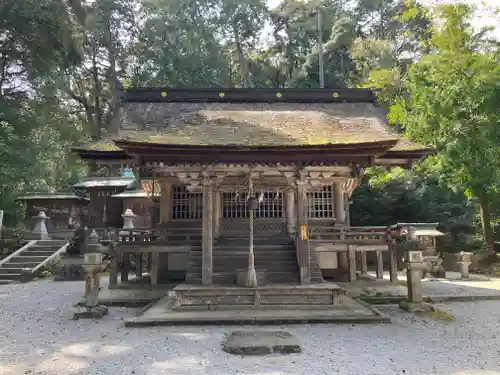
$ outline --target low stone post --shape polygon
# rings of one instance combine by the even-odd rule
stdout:
[[[85,292],[84,301],[78,309],[73,315],[74,319],[85,318],[100,318],[108,314],[108,308],[99,304],[100,278],[100,274],[104,269],[105,267],[103,263],[103,254],[99,253],[88,253],[84,255],[84,260],[83,267],[86,273]]]
[[[35,239],[40,240],[50,240],[50,236],[49,236],[47,228],[46,223],[49,218],[44,211],[40,211],[38,215],[33,218],[37,220],[35,227],[32,232],[35,237]]]
[[[456,262],[459,266],[461,277],[465,279],[470,277],[469,276],[469,267],[472,262],[472,259],[473,253],[467,252],[463,252],[463,251],[459,253],[459,260]]]

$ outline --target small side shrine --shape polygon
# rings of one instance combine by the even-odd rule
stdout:
[[[392,233],[395,238],[396,237],[403,235],[408,232],[409,228],[413,228],[413,232],[414,238],[422,243],[423,249],[423,256],[436,256],[436,238],[445,235],[441,231],[437,230],[439,223],[398,223],[390,227]]]
[[[25,220],[25,225],[29,228],[34,228],[36,224],[36,217],[40,212],[44,212],[51,219],[47,221],[47,228],[48,232],[58,232],[67,230],[71,228],[73,224],[80,221],[82,217],[82,209],[88,205],[89,199],[85,197],[77,195],[72,192],[46,193],[40,193],[28,193],[15,199],[18,201],[22,201],[26,203]]]
[[[152,218],[157,216],[157,213],[153,213],[152,210],[157,208],[154,202],[154,199],[159,199],[160,195],[158,191],[152,198],[151,194],[143,190],[127,190],[111,197],[117,200],[121,200],[121,206],[124,211],[130,210],[136,214],[135,225],[138,228],[152,228],[156,224],[152,222]]]
[[[112,196],[123,192],[127,189],[135,189],[136,185],[136,179],[132,176],[125,176],[121,177],[92,177],[84,179],[72,186],[80,194],[84,195],[91,200],[88,206],[87,222],[81,224],[93,228],[102,228],[111,227],[118,228],[122,227],[123,223],[121,215],[123,211],[122,201],[118,199],[113,199]]]

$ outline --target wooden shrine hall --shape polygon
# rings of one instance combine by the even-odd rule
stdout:
[[[377,275],[384,252],[391,253],[390,234],[386,228],[353,228],[349,222],[349,199],[360,180],[364,169],[371,166],[407,167],[432,151],[403,138],[387,125],[385,109],[377,104],[376,93],[368,89],[201,89],[127,88],[120,93],[122,106],[111,130],[101,140],[73,150],[85,161],[107,171],[109,179],[119,179],[123,168],[132,168],[136,182],[135,187],[111,191],[108,198],[122,201],[114,213],[107,211],[108,222],[118,222],[126,208],[133,212],[133,229],[128,221],[123,241],[116,246],[111,284],[116,283],[117,264],[123,259],[122,282],[127,280],[129,267],[127,254],[149,254],[147,270],[153,285],[169,279],[184,279],[186,284],[217,285],[313,284],[323,282],[322,272],[331,271],[337,280],[352,280],[356,278],[356,253],[366,262],[366,251],[377,251]]]

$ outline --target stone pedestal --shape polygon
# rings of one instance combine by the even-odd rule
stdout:
[[[473,253],[467,252],[460,252],[459,254],[459,258],[457,262],[457,264],[459,267],[459,271],[461,275],[462,278],[469,278],[469,267],[472,262],[472,259]]]
[[[82,266],[84,259],[83,255],[77,255],[75,256],[64,256],[60,258],[60,266],[57,271],[54,281],[85,281],[85,272]]]
[[[469,267],[472,262],[468,261],[459,261],[457,263],[459,267],[460,273],[462,278],[467,279],[465,278],[469,278]]]
[[[50,237],[48,233],[46,223],[48,219],[50,219],[45,213],[44,211],[40,211],[38,215],[34,217],[33,218],[37,221],[35,227],[32,232],[34,239],[39,240],[50,240]]]

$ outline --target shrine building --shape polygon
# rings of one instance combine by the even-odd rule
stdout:
[[[120,111],[111,128],[99,141],[84,145],[73,151],[92,167],[96,175],[79,183],[76,188],[85,190],[89,200],[87,225],[91,228],[123,227],[122,215],[127,209],[134,213],[134,240],[116,247],[123,261],[122,282],[127,280],[130,267],[128,253],[147,255],[151,285],[174,279],[190,284],[215,285],[231,285],[240,283],[239,278],[248,269],[250,236],[259,283],[283,283],[308,284],[321,282],[325,273],[331,272],[338,280],[353,280],[356,276],[356,257],[365,257],[360,268],[366,267],[366,250],[377,251],[377,275],[385,252],[390,252],[386,230],[354,228],[349,223],[349,201],[366,168],[376,166],[407,168],[430,153],[428,148],[411,142],[392,130],[386,119],[386,109],[378,104],[375,90],[365,89],[212,89],[129,88],[122,90]]]

